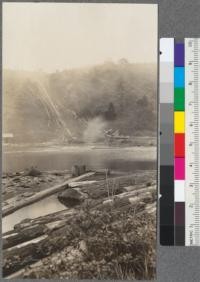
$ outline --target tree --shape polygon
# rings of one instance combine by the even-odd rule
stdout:
[[[116,113],[115,108],[112,102],[110,102],[108,106],[108,108],[106,112],[105,113],[105,118],[108,120],[114,120],[116,117]]]
[[[118,88],[117,89],[118,93],[118,97],[119,109],[122,114],[124,112],[125,104],[126,91],[124,83],[122,79],[121,79],[118,84]]]
[[[121,58],[118,62],[120,63],[118,64],[125,65],[129,64],[128,60],[125,58]]]
[[[137,102],[137,106],[141,107],[139,108],[144,108],[148,107],[149,103],[148,99],[146,95],[142,96],[144,97],[138,99]]]

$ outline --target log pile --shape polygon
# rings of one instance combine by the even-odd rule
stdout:
[[[95,180],[95,172],[91,172],[66,181],[58,186],[43,191],[42,198],[46,192],[49,196],[54,192],[62,191],[58,194],[58,199],[65,204],[66,209],[62,211],[33,219],[27,219],[15,225],[14,229],[3,234],[3,271],[4,277],[11,278],[33,278],[38,272],[38,278],[48,278],[47,274],[50,270],[49,269],[62,253],[62,258],[61,265],[64,258],[65,263],[71,265],[71,261],[81,261],[88,247],[86,242],[88,237],[95,238],[95,233],[101,232],[102,228],[110,228],[111,232],[115,228],[128,224],[128,220],[132,220],[135,215],[143,220],[149,216],[155,218],[156,204],[156,184],[155,171],[149,171],[147,172],[137,172],[134,174],[118,176],[113,177],[112,172],[109,177],[105,175],[104,179],[98,180],[100,175],[105,172],[98,172]],[[70,278],[70,275],[64,267],[63,275]],[[107,217],[111,218],[109,223],[103,222]],[[128,231],[123,235],[128,238]],[[55,274],[58,269],[51,273]],[[46,269],[46,274],[43,273]]]

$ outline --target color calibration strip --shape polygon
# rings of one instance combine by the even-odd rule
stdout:
[[[170,38],[164,38],[160,40],[160,78],[159,76],[160,84],[160,110],[159,108],[160,116],[160,153],[159,163],[160,172],[159,170],[160,194],[160,241],[161,245],[174,245],[174,39]]]
[[[165,38],[160,40],[160,140],[160,174],[160,241],[161,245],[172,246],[200,246],[200,39],[185,39],[184,43],[175,43],[173,38]]]
[[[185,245],[185,68],[184,43],[175,43],[174,50],[174,113],[174,190],[174,199],[175,203],[174,208],[174,245],[178,245],[183,246]]]

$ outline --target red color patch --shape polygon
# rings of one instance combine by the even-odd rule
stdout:
[[[175,143],[174,147],[175,153],[174,151],[175,157],[184,157],[185,155],[185,134],[183,133],[177,133],[176,135],[175,133],[174,141],[174,145]]]

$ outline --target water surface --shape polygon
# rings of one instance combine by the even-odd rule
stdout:
[[[27,148],[20,147],[17,149],[4,151],[3,158],[3,171],[11,172],[22,171],[32,166],[37,166],[38,169],[45,170],[62,170],[71,169],[72,166],[76,164],[84,164],[89,169],[98,169],[105,168],[122,171],[133,172],[136,170],[149,170],[156,169],[156,147],[128,147],[124,148],[118,147],[101,147],[97,148],[90,146],[72,146],[70,147],[60,147],[38,148]],[[66,208],[57,200],[56,194],[38,202],[25,207],[3,218],[3,232],[5,232],[12,229],[15,224],[26,218],[34,218],[56,212]]]
[[[106,168],[127,171],[133,171],[136,169],[156,169],[156,147],[129,147],[123,148],[109,147],[95,148],[87,146],[77,146],[75,147],[42,148],[29,149],[22,150],[21,148],[16,151],[4,151],[3,158],[3,171],[11,171],[13,172],[23,170],[32,166],[36,166],[42,170],[61,170],[70,169],[75,164],[85,164],[88,169],[97,169]]]
[[[60,211],[66,209],[66,207],[59,202],[57,198],[57,195],[53,195],[49,197],[48,197],[30,205],[22,208],[7,216],[2,219],[2,229],[3,233],[13,229],[14,225],[27,218],[31,218],[29,219],[35,218]]]

